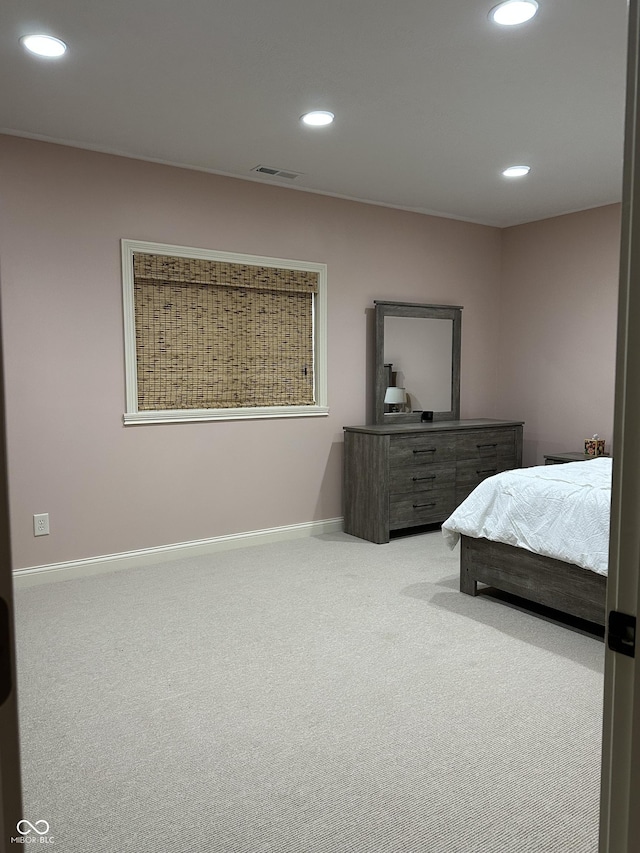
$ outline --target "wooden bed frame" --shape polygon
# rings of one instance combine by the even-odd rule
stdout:
[[[474,538],[462,535],[460,543],[460,591],[475,597],[478,582],[603,626],[606,620],[606,577],[572,564],[536,554],[523,549],[481,538]]]

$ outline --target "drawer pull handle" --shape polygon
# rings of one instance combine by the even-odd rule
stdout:
[[[436,452],[437,448],[433,447],[432,448],[420,450],[418,449],[414,449],[413,452],[414,454],[425,453],[432,453]]]
[[[429,502],[431,503],[419,504],[414,503],[413,506],[414,509],[421,508],[427,508],[436,506],[436,502]]]
[[[497,473],[497,468],[489,468],[491,469],[476,470],[477,475],[484,474],[493,474]]]
[[[475,446],[479,449],[481,448],[492,447],[496,447],[499,445],[496,443],[489,443],[487,444],[478,444]]]
[[[424,480],[432,480],[436,479],[436,475],[430,475],[428,476],[417,477],[417,476],[412,477],[413,482]]]

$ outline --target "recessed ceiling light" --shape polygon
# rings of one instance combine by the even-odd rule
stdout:
[[[301,119],[304,123],[310,126],[325,126],[332,123],[335,117],[334,114],[328,111],[312,111],[302,116]]]
[[[522,177],[526,175],[530,172],[530,166],[526,165],[514,165],[507,168],[502,171],[502,175],[506,177]]]
[[[489,14],[490,18],[496,23],[505,26],[510,26],[523,23],[534,17],[538,10],[538,3],[534,0],[508,0],[493,8]]]
[[[22,37],[20,40],[24,47],[31,52],[40,56],[49,57],[58,57],[63,55],[67,49],[67,45],[62,41],[54,37],[43,35],[28,35]]]

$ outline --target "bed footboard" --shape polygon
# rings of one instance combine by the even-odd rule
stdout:
[[[606,597],[606,577],[580,567],[508,545],[487,540],[461,536],[460,567],[460,591],[466,594],[476,595],[478,582],[601,625],[605,625]]]

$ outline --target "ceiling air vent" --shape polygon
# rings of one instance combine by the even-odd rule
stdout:
[[[289,180],[294,180],[299,177],[302,173],[293,172],[289,170],[283,170],[263,165],[258,165],[250,171],[261,173],[273,177],[283,178]]]

